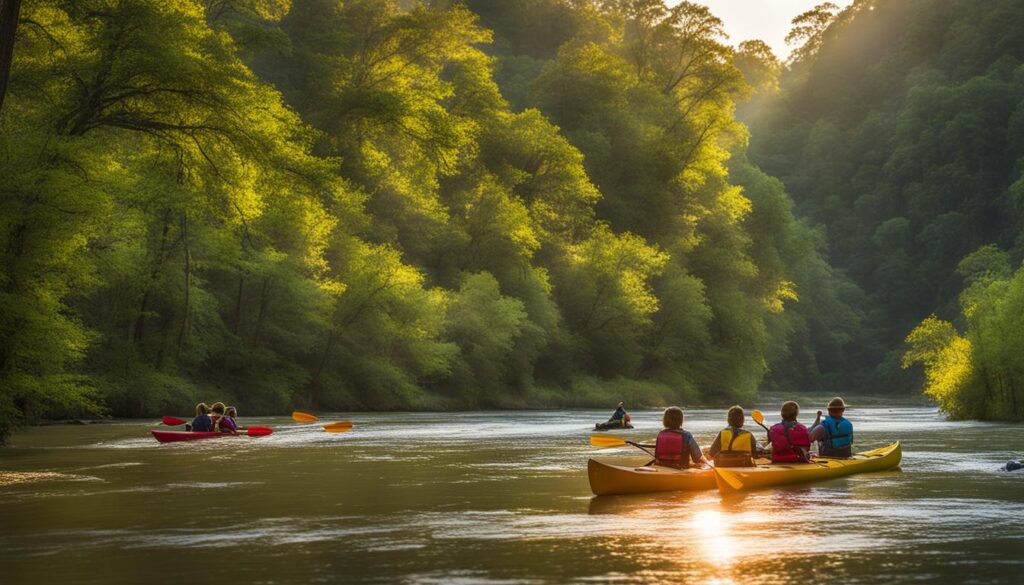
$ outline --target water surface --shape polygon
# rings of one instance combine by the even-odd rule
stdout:
[[[0,572],[5,582],[120,583],[472,583],[495,584],[688,582],[693,583],[785,583],[827,579],[850,584],[911,582],[1020,583],[1024,560],[1024,472],[998,472],[1007,459],[1024,456],[1024,425],[946,421],[933,407],[850,409],[858,446],[867,449],[903,440],[902,469],[721,499],[717,491],[595,498],[586,479],[587,457],[641,463],[646,459],[629,448],[598,451],[588,445],[589,428],[609,413],[578,411],[436,414],[346,414],[356,428],[336,435],[286,419],[248,420],[276,429],[271,437],[214,440],[161,445],[148,436],[154,421],[126,421],[105,425],[39,427],[18,433],[0,454]],[[722,410],[688,410],[686,425],[706,447],[725,418]],[[658,429],[659,412],[633,412],[636,429],[619,434],[634,439],[650,439]]]

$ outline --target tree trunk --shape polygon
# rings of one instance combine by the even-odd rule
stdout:
[[[12,64],[15,38],[19,17],[21,0],[0,0],[0,112],[1,114]]]
[[[236,305],[233,326],[233,331],[235,334],[240,336],[242,310],[244,287],[244,274],[239,274],[238,285],[236,299]]]
[[[269,298],[268,294],[270,286],[269,278],[264,278],[261,290],[258,316],[252,342],[254,345],[258,344],[260,339],[262,330],[264,323],[267,307],[269,303]]]
[[[190,293],[192,278],[192,270],[187,215],[183,212],[181,219],[181,226],[184,250],[184,306],[181,326],[179,332],[177,343],[177,349],[179,353],[189,332],[190,326]]]
[[[316,372],[310,383],[310,387],[313,388],[315,394],[318,381],[330,354],[333,344],[335,333],[334,329],[331,329],[328,336],[324,351]]]
[[[138,344],[142,342],[144,331],[145,320],[151,294],[151,288],[161,269],[164,258],[170,227],[170,213],[168,209],[165,214],[159,247],[154,265],[150,273],[150,277],[146,284],[146,288],[141,303],[140,309],[133,328],[129,330],[129,343]]]

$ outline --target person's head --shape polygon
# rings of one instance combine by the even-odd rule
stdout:
[[[684,417],[682,408],[673,406],[668,408],[664,411],[663,418],[663,426],[668,429],[680,429],[683,424]]]
[[[220,402],[215,402],[211,407],[211,411],[215,414],[223,416],[225,412],[225,407],[224,403]]]
[[[829,415],[836,418],[842,417],[845,411],[846,407],[844,400],[840,397],[836,397],[829,402],[827,407]]]
[[[617,405],[617,408],[624,408],[624,401],[620,401]]]
[[[799,405],[794,401],[786,401],[781,408],[781,416],[784,421],[795,421],[799,413]]]
[[[210,410],[210,407],[202,402],[196,405],[196,416],[204,415],[205,414],[209,414]]]
[[[729,426],[736,428],[741,428],[744,423],[744,411],[739,405],[735,405],[729,409],[727,415],[727,421]]]
[[[231,417],[232,418],[237,418],[237,411],[236,407],[232,406],[227,406],[225,412],[226,415]]]

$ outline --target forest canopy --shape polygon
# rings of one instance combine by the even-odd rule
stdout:
[[[1022,131],[1019,2],[970,3],[859,1],[843,12],[827,4],[794,20],[794,58],[784,65],[763,42],[729,40],[721,20],[699,3],[638,0],[403,1],[389,0],[3,0],[19,9],[0,127],[0,439],[19,423],[46,416],[101,414],[144,416],[186,412],[199,399],[231,400],[253,415],[300,407],[332,409],[449,409],[603,405],[624,399],[635,405],[722,404],[753,398],[758,391],[864,391],[899,376],[903,337],[926,315],[949,315],[962,284],[957,264],[982,244],[997,244],[1018,262],[1014,228]],[[957,32],[936,44],[934,26]],[[964,24],[992,22],[986,35]]]
[[[919,368],[900,368],[924,362],[927,388],[956,417],[1024,418],[1024,390],[1016,390],[1021,375],[1007,355],[987,353],[998,337],[992,323],[1010,317],[987,307],[1012,302],[1013,274],[1024,256],[1021,221],[1024,168],[1024,3],[1019,0],[857,0],[843,11],[827,3],[808,13],[794,33],[810,40],[781,78],[781,91],[747,106],[744,117],[751,127],[750,158],[769,174],[781,178],[796,203],[797,214],[826,230],[831,264],[864,290],[867,323],[849,365],[849,377],[865,387],[908,392],[922,385]],[[993,284],[983,295],[975,278],[978,264],[997,263]],[[1000,342],[1003,347],[1021,349],[1008,334]],[[939,359],[939,344],[947,353]]]

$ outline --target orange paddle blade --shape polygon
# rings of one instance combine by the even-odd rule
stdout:
[[[352,429],[353,425],[350,421],[341,421],[324,425],[323,427],[326,432],[345,432]]]
[[[320,419],[312,414],[300,411],[293,411],[292,416],[293,420],[297,422],[316,422]]]
[[[624,446],[627,442],[617,437],[606,435],[592,435],[590,438],[590,445],[601,448]]]

